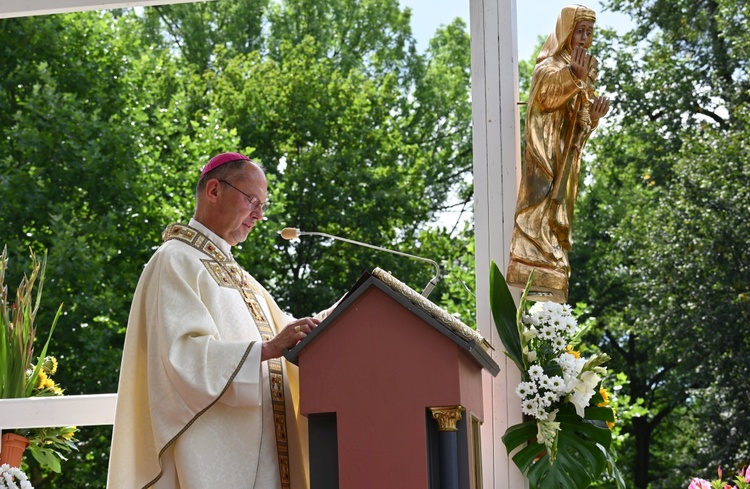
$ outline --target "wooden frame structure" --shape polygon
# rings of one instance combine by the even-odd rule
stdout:
[[[520,147],[518,98],[518,72],[516,0],[470,0],[470,15],[475,199],[477,326],[481,334],[497,347],[492,356],[502,370],[495,378],[487,374],[483,380],[486,419],[482,427],[482,438],[487,441],[483,451],[483,489],[515,489],[527,487],[526,481],[507,455],[501,438],[507,427],[521,420],[520,402],[513,392],[521,377],[512,362],[507,362],[491,317],[489,302],[489,277],[490,261],[494,260],[502,270],[506,270],[520,171]],[[4,0],[0,4],[0,18],[53,14],[77,11],[138,7],[194,2],[193,0]],[[84,403],[93,403],[90,412],[112,409],[111,413],[92,423],[79,418],[86,409],[76,409],[78,414],[65,421],[59,420],[61,424],[109,424],[114,415],[114,402],[111,397],[99,399],[95,396],[81,396]],[[29,401],[40,407],[39,399],[1,401],[0,417],[7,426],[16,415],[22,416]],[[37,416],[46,416],[59,409],[51,404],[35,412]]]

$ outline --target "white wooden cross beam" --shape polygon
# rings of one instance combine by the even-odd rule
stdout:
[[[119,0],[1,0],[0,5],[0,18],[22,17],[38,15],[54,14],[90,10],[102,10],[182,3],[197,3],[192,0],[131,0],[127,1]]]

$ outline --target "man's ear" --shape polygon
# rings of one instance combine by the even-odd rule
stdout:
[[[211,179],[207,181],[203,191],[205,196],[209,201],[213,203],[218,200],[218,196],[220,184],[220,181],[216,179]]]

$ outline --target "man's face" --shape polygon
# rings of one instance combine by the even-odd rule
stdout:
[[[576,25],[570,39],[570,48],[572,49],[577,46],[587,49],[591,46],[593,35],[594,22],[590,20],[581,20]]]
[[[262,205],[267,201],[267,181],[260,171],[247,172],[241,179],[236,177],[225,181],[219,181],[219,202],[223,211],[219,228],[214,230],[232,246],[245,241],[249,233],[258,221],[263,218]]]

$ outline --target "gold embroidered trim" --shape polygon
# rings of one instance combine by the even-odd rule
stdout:
[[[163,241],[167,241],[171,239],[178,239],[207,254],[217,261],[224,262],[232,259],[224,254],[219,247],[214,244],[208,237],[196,229],[183,224],[176,223],[169,226],[163,231],[162,236]]]
[[[290,477],[289,456],[287,432],[285,395],[284,390],[283,367],[280,357],[266,360],[269,369],[270,389],[275,430],[280,477],[282,489],[290,489]],[[252,290],[250,290],[252,281],[247,273],[243,271],[245,288],[241,290],[243,296],[264,342],[273,338],[274,334],[266,317]]]
[[[260,293],[260,289],[251,278],[231,257],[227,257],[210,239],[198,230],[182,224],[172,224],[166,228],[162,235],[164,241],[175,239],[182,241],[210,256],[212,260],[205,259],[201,261],[219,286],[233,288],[240,292],[264,341],[272,339],[274,334],[266,317],[255,296],[256,293]],[[290,489],[290,474],[283,373],[283,368],[280,358],[267,360],[277,448],[279,471],[282,489]]]

